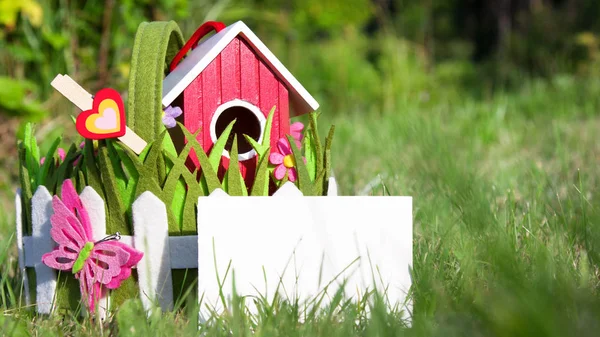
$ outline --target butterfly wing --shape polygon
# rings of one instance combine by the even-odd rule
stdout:
[[[89,217],[71,181],[67,179],[62,183],[62,200],[55,196],[52,201],[53,211],[50,234],[53,239],[58,245],[52,252],[45,254],[42,258],[42,262],[52,268],[60,270],[67,270],[72,269],[73,265],[85,243],[92,240],[92,231]]]
[[[122,281],[129,277],[131,273],[131,268],[137,264],[141,260],[143,253],[138,251],[131,247],[123,243],[116,241],[104,241],[95,245],[90,256],[86,261],[86,265],[90,265],[89,276],[110,289],[115,289],[119,287]]]
[[[75,189],[71,180],[68,179],[63,182],[61,190],[61,194],[62,200],[65,206],[71,213],[77,217],[79,221],[81,226],[79,229],[82,233],[82,237],[86,239],[86,241],[93,241],[93,233],[90,220],[89,215],[83,205],[80,198]]]
[[[85,231],[79,220],[69,211],[65,205],[59,198],[55,196],[52,201],[54,213],[51,218],[51,226],[50,234],[53,239],[58,245],[53,251],[42,256],[42,262],[52,268],[60,270],[67,270],[71,269],[81,249],[86,243]]]
[[[96,282],[93,276],[94,273],[90,264],[85,264],[83,270],[76,274],[76,278],[78,278],[80,282],[80,291],[83,299],[86,303],[91,313],[94,313],[95,309],[96,303],[100,298],[104,297],[106,290],[100,283]]]

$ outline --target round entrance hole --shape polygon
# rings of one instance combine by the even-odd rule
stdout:
[[[260,141],[262,130],[261,122],[258,118],[255,112],[244,106],[238,105],[232,105],[221,112],[217,117],[216,122],[214,125],[214,130],[216,138],[214,141],[220,137],[223,132],[232,121],[236,120],[228,140],[225,147],[225,150],[230,151],[232,147],[234,136],[237,136],[238,153],[241,160],[248,159],[254,156],[250,152],[254,149],[249,142],[245,139],[244,135],[246,135],[258,142]]]

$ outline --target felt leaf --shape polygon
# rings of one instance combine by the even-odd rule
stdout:
[[[149,151],[147,156],[138,171],[139,175],[139,179],[137,183],[135,197],[136,198],[144,192],[149,191],[156,195],[158,198],[161,194],[162,190],[157,179],[158,174],[157,171],[157,157],[161,155],[159,146],[160,140],[157,142],[152,142],[149,147]]]
[[[268,154],[268,150],[270,145],[272,122],[276,106],[274,106],[269,113],[265,125],[264,131],[262,137],[262,141],[260,144],[255,140],[247,135],[243,135],[248,143],[252,146],[260,158]]]
[[[27,123],[25,127],[23,142],[22,141],[24,149],[22,161],[26,168],[27,173],[27,177],[29,181],[30,188],[34,191],[38,188],[38,184],[36,180],[37,174],[40,168],[39,155],[39,150],[37,147],[37,143],[34,135],[33,126],[31,123]]]
[[[185,163],[192,146],[192,142],[187,142],[179,155],[179,156],[166,152],[165,155],[170,163],[171,168],[168,174],[163,187],[163,195],[171,197],[170,203],[172,213],[178,224],[178,235],[184,228],[189,229],[191,223],[195,227],[195,214],[190,218],[186,218],[185,209],[186,200],[190,194],[198,193],[202,193],[201,185],[197,183],[195,179],[190,173]]]
[[[81,157],[83,154],[79,153],[78,148],[73,143],[68,151],[63,162],[59,166],[55,174],[52,175],[51,180],[47,186],[50,191],[60,192],[61,186],[63,181],[68,177],[73,176],[73,172],[80,172],[82,173],[80,169],[82,165]],[[74,163],[77,158],[79,158],[78,166],[74,166]]]
[[[139,176],[139,172],[143,165],[143,160],[141,156],[139,156],[126,146],[124,146],[120,142],[118,147],[116,147],[118,155],[125,166],[127,171],[130,175],[130,184],[132,179],[137,182]],[[150,146],[147,146],[144,151],[147,156]]]
[[[31,200],[33,195],[32,191],[30,178],[25,157],[26,157],[26,150],[25,146],[23,142],[19,142],[18,147],[19,169],[19,176],[21,184],[21,192],[23,218],[24,228],[23,232],[29,235],[31,234],[31,228],[32,224],[31,217]]]
[[[142,163],[146,159],[151,147],[149,142],[145,148],[141,151],[139,155],[137,155],[141,162],[142,160]],[[124,147],[128,149],[128,147],[126,146]]]
[[[276,108],[276,106],[273,106],[268,115],[267,120],[265,126],[262,142],[263,149],[264,149],[270,146],[270,145],[272,122]],[[264,155],[264,151],[262,154]]]
[[[127,182],[127,179],[124,171],[115,149],[114,148],[114,142],[111,140],[105,140],[104,143],[108,151],[108,157],[114,172],[119,194],[121,197],[121,202],[125,205],[129,205],[127,198],[125,194]]]
[[[313,186],[314,192],[316,196],[320,196],[323,195],[324,187],[325,170],[323,168],[318,174],[314,182]]]
[[[104,198],[107,208],[107,220],[106,229],[108,233],[120,232],[120,233],[128,236],[131,232],[125,210],[121,201],[121,196],[117,184],[117,180],[114,169],[110,160],[107,147],[105,146],[100,146],[98,150],[98,155],[101,179],[104,187],[105,198]]]
[[[270,183],[268,167],[269,165],[269,159],[267,155],[260,157],[260,161],[256,171],[255,179],[254,184],[251,191],[251,196],[268,196],[269,192],[269,183]],[[267,148],[266,154],[269,152],[270,148]]]
[[[122,163],[123,169],[127,179],[127,187],[133,184],[138,180],[139,176],[138,170],[141,165],[137,156],[128,147],[124,147],[120,144],[123,144],[118,142],[113,144],[113,149],[118,157],[119,161]],[[133,156],[126,154],[128,149]]]
[[[297,181],[298,187],[304,196],[313,196],[314,194],[312,183],[309,176],[308,171],[302,157],[301,153],[296,144],[293,137],[290,135],[286,135],[289,142],[295,162],[295,166],[297,174]]]
[[[85,177],[83,171],[78,171],[78,173],[75,178],[76,182],[76,187],[78,191],[80,191],[84,189],[87,185]],[[57,191],[57,194],[59,194],[59,191]]]
[[[225,191],[231,196],[247,196],[247,190],[242,176],[240,171],[238,155],[237,136],[238,135],[234,135],[233,144],[230,153],[230,160],[228,170],[227,170]]]
[[[163,185],[167,175],[168,170],[167,169],[167,164],[163,155],[162,154],[157,157],[157,178],[159,183],[159,187]],[[163,150],[161,146],[161,150],[165,151]]]
[[[262,144],[259,143],[251,137],[245,134],[243,134],[243,136],[247,142],[251,145],[256,152],[259,157],[262,157],[264,153],[265,149],[264,149]]]
[[[163,150],[172,155],[177,156],[177,151],[171,136],[166,129],[162,131],[166,133],[165,137],[163,141]]]
[[[181,235],[193,235],[197,234],[196,212],[197,204],[197,200],[202,195],[198,195],[191,193],[188,191],[185,196],[185,200],[183,206],[182,212],[183,216],[183,220],[181,225],[180,230]]]
[[[318,116],[316,112],[311,112],[309,115],[309,122],[310,132],[314,138],[312,140],[314,144],[314,149],[316,157],[316,172],[320,171],[323,167],[323,156],[324,154],[318,132],[317,118]]]
[[[45,183],[50,168],[54,166],[55,162],[54,155],[57,150],[59,145],[62,140],[62,137],[57,137],[51,145],[45,157],[46,158],[41,168],[38,172],[37,177],[37,185],[41,185]]]
[[[170,202],[170,207],[175,219],[177,223],[177,230],[180,231],[183,221],[183,210],[186,194],[186,187],[180,178],[184,170],[188,169],[175,164],[167,176],[163,189],[163,194],[171,199]]]
[[[84,149],[83,155],[84,157],[86,182],[90,186],[99,194],[105,199],[103,191],[103,187],[101,181],[100,174],[96,165],[96,160],[94,154],[94,146],[92,140],[86,139]]]
[[[207,195],[200,184],[197,183],[196,178],[196,172],[193,173],[186,169],[185,168],[181,176],[185,183],[187,188],[183,210],[183,219],[181,227],[181,234],[186,235],[197,234],[196,208],[199,196],[205,196]],[[184,161],[181,166],[185,166]]]
[[[226,128],[219,137],[213,146],[210,153],[209,157],[209,161],[213,167],[219,167],[221,161],[222,155],[230,135],[232,129],[236,121],[237,120],[233,120]]]
[[[196,154],[202,170],[202,174],[201,179],[205,180],[207,187],[207,193],[209,194],[216,189],[222,187],[216,171],[211,164],[206,154],[198,142],[195,136],[190,133],[181,123],[178,123],[187,141],[192,143],[192,147]]]
[[[166,132],[162,132],[155,141],[148,145],[148,153],[138,172],[139,174],[139,179],[135,191],[135,198],[136,198],[146,191],[150,191],[166,205],[170,205],[173,196],[163,193],[162,185],[166,179],[166,173],[163,147],[163,142]],[[177,221],[170,207],[167,207],[168,226],[172,230],[178,229]]]
[[[312,133],[308,132],[303,139],[304,147],[305,151],[304,152],[306,160],[306,164],[311,180],[314,181],[317,175],[317,157],[316,150],[314,144],[313,137]]]

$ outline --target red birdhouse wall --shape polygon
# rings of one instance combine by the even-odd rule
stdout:
[[[242,37],[238,36],[230,42],[227,46],[191,83],[183,92],[183,123],[190,132],[195,133],[199,128],[203,129],[198,136],[198,140],[203,148],[207,153],[212,149],[213,141],[209,132],[214,113],[222,104],[237,99],[245,101],[259,108],[265,119],[273,106],[276,106],[272,126],[270,145],[272,149],[276,149],[277,140],[289,133],[289,99],[288,90],[282,82],[256,54]],[[240,168],[248,186],[251,185],[257,161],[257,157],[246,160],[240,161]],[[232,133],[237,133],[237,139],[243,138],[244,126],[238,124],[244,119],[239,119]],[[223,164],[220,170],[221,174],[227,167],[229,162],[228,158],[223,158]],[[191,155],[193,163],[197,168],[199,164],[196,156]]]

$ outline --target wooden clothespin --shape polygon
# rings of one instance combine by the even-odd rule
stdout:
[[[75,81],[67,75],[58,74],[51,83],[52,86],[82,111],[86,111],[92,109],[93,105],[93,96],[83,88]],[[128,127],[127,127],[124,135],[118,138],[121,142],[127,146],[138,155],[143,151],[147,144],[146,142]]]

